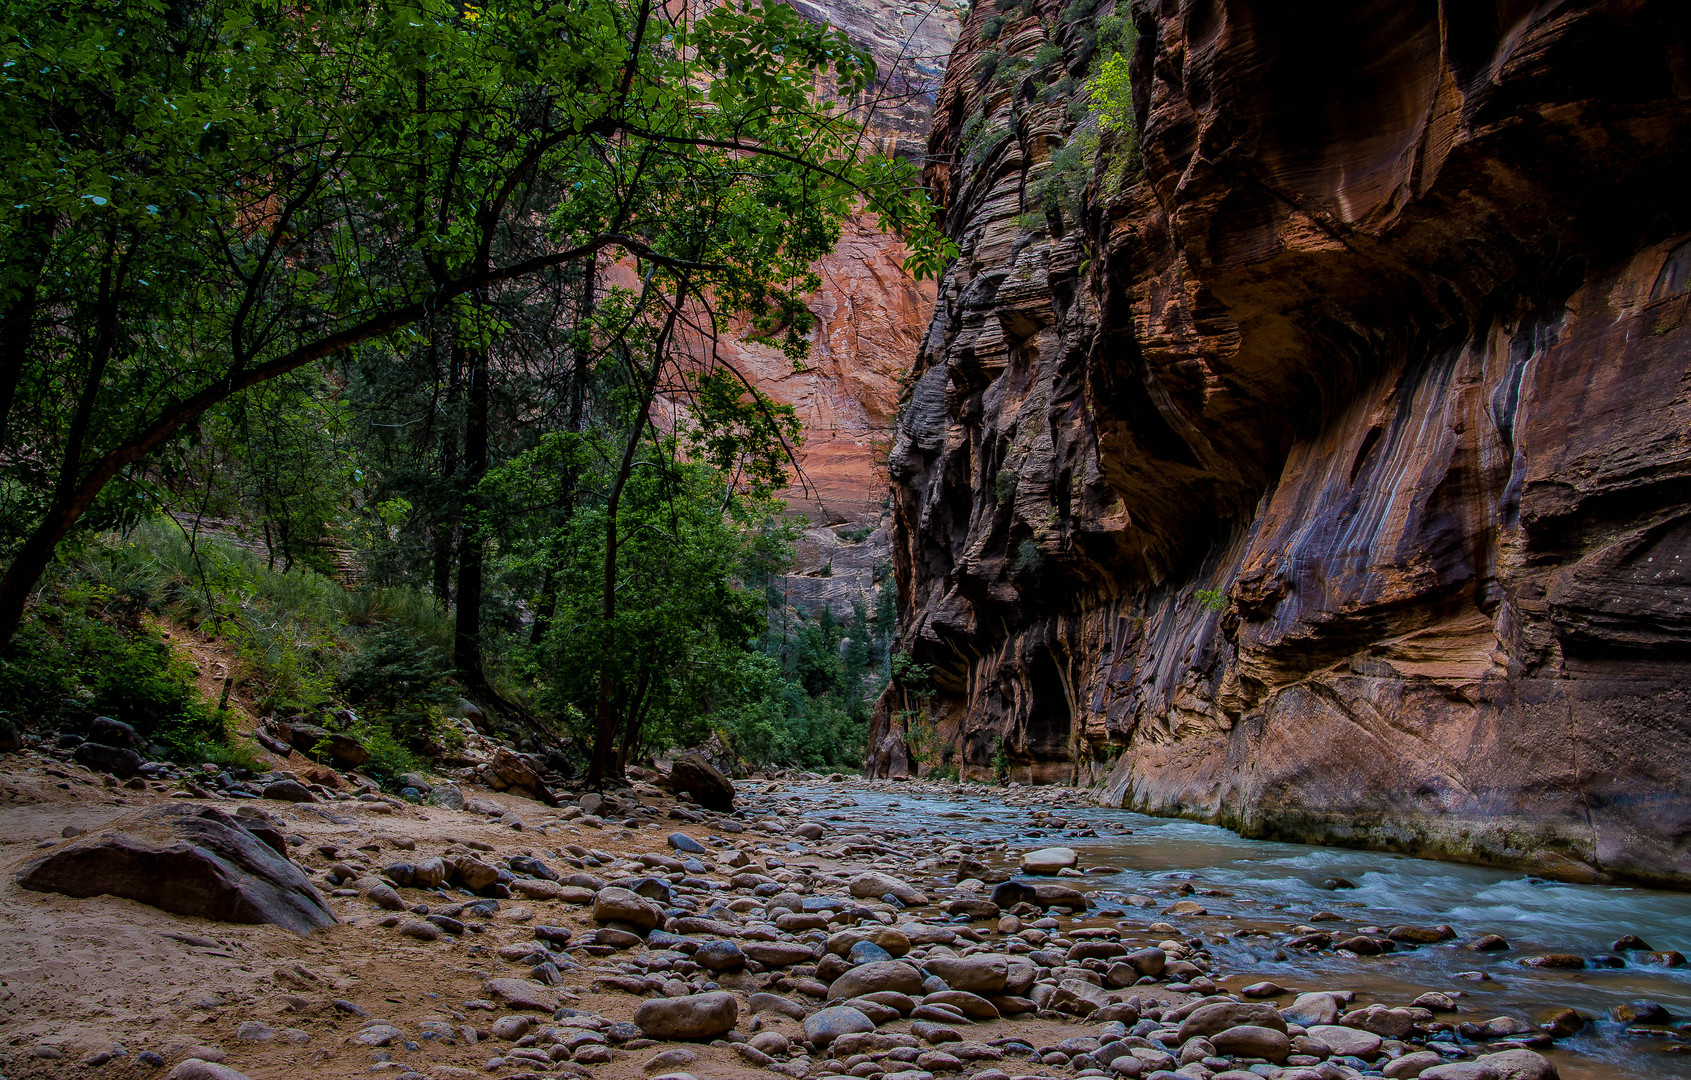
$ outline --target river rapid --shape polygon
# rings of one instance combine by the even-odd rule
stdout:
[[[1459,992],[1460,1013],[1439,1017],[1459,1023],[1509,1015],[1537,1025],[1559,1008],[1573,1008],[1589,1021],[1582,1032],[1538,1049],[1554,1059],[1564,1078],[1691,1078],[1691,967],[1596,967],[1623,935],[1637,935],[1654,950],[1691,952],[1691,894],[1618,886],[1581,885],[1547,881],[1511,871],[1366,851],[1251,840],[1219,827],[1082,804],[1084,793],[1055,789],[994,789],[971,785],[884,782],[867,784],[784,784],[784,793],[816,821],[934,839],[934,855],[959,842],[1002,852],[973,855],[1012,868],[1023,851],[1060,844],[1078,851],[1085,876],[1061,880],[1090,894],[1098,922],[1124,921],[1140,928],[1158,920],[1178,926],[1183,937],[1201,936],[1219,962],[1214,977],[1232,991],[1264,979],[1294,990],[1349,989],[1357,993],[1356,1003],[1407,1004],[1424,991]],[[1371,957],[1284,947],[1300,924],[1334,934],[1402,924],[1453,927],[1456,940]],[[1641,1000],[1657,1001],[1672,1013],[1672,1027],[1632,1028],[1609,1018],[1612,1007]],[[1583,956],[1584,970],[1550,970],[1522,967],[1521,958],[1546,952]],[[1507,951],[1475,952],[1460,946],[1486,934],[1502,935]],[[1163,909],[1182,898],[1201,903],[1206,916],[1165,916]],[[1338,878],[1355,888],[1324,888]]]

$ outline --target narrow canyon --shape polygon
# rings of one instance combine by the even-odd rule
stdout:
[[[963,25],[934,114],[925,177],[962,252],[943,278],[892,449],[893,549],[906,649],[933,673],[925,696],[893,689],[877,712],[869,774],[911,772],[908,724],[931,714],[963,777],[1093,784],[1109,804],[1221,823],[1252,836],[1350,844],[1521,866],[1567,879],[1691,884],[1687,621],[1691,616],[1691,403],[1686,390],[1691,212],[1680,191],[1691,152],[1687,9],[1675,3],[1260,4],[1234,0],[1173,0],[1114,7],[1036,0],[1025,6],[976,5]],[[1069,149],[1099,135],[1073,90],[1104,26],[1130,19],[1133,139],[1109,135],[1074,198],[1052,201]]]

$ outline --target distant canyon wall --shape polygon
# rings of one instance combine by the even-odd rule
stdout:
[[[1098,7],[1034,0],[984,42],[996,5],[979,2],[965,22],[934,113],[927,179],[963,252],[942,281],[892,453],[894,562],[909,651],[933,668],[929,707],[965,776],[1096,783],[1112,803],[1221,822],[1250,835],[1365,845],[1530,867],[1556,876],[1691,885],[1691,314],[1691,9],[1678,2],[1356,2],[1161,0]],[[1131,65],[1140,157],[1117,186],[1104,177],[1125,140],[1111,139],[1074,209],[1041,214],[1028,197],[1093,123],[1074,100],[1100,20],[1127,16],[1139,34]],[[870,772],[911,769],[896,689],[877,712]],[[1048,55],[1061,46],[1057,67],[1001,79],[1003,66]]]

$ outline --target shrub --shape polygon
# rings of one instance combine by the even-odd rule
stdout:
[[[993,483],[993,490],[996,501],[1001,504],[1013,500],[1019,484],[1019,476],[1016,470],[1006,462],[1000,466],[994,476]],[[1045,221],[1043,213],[1039,214],[1040,228],[1044,227]]]
[[[1219,612],[1225,611],[1229,605],[1229,600],[1226,592],[1221,589],[1200,589],[1195,592],[1195,598],[1201,606],[1209,610]]]

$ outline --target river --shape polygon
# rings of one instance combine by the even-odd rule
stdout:
[[[1161,920],[1177,923],[1185,935],[1202,935],[1219,962],[1216,975],[1234,989],[1246,981],[1269,980],[1293,989],[1354,989],[1358,1001],[1404,1005],[1426,990],[1461,991],[1459,1021],[1481,1021],[1504,1014],[1538,1024],[1557,1008],[1572,1007],[1594,1022],[1549,1050],[1564,1078],[1691,1078],[1691,967],[1590,967],[1621,936],[1635,934],[1657,950],[1691,951],[1691,894],[1628,887],[1557,883],[1511,871],[1375,852],[1245,839],[1225,828],[1098,807],[1020,805],[1021,800],[1039,799],[1038,789],[1009,789],[1012,805],[991,788],[883,783],[871,785],[786,784],[785,788],[810,817],[839,826],[936,837],[936,856],[951,841],[1004,845],[1003,863],[1032,848],[1061,844],[1081,853],[1081,866],[1111,869],[1064,881],[1091,894],[1100,919],[1122,919],[1139,926]],[[1458,933],[1457,941],[1372,957],[1353,957],[1280,948],[1280,942],[1320,914],[1321,930],[1447,924]],[[1634,1034],[1607,1017],[1612,1006],[1643,999],[1666,1005],[1682,1033]],[[1520,966],[1522,956],[1569,952],[1588,960],[1584,970],[1539,970]],[[1209,915],[1175,920],[1158,913],[1187,885]],[[1458,946],[1484,934],[1502,934],[1511,948],[1482,954]],[[1322,887],[1328,879],[1345,879],[1356,886],[1335,891]],[[1157,899],[1156,907],[1132,906],[1135,895]],[[1064,825],[1039,828],[1038,812]],[[1475,971],[1491,976],[1486,981],[1457,975]]]

